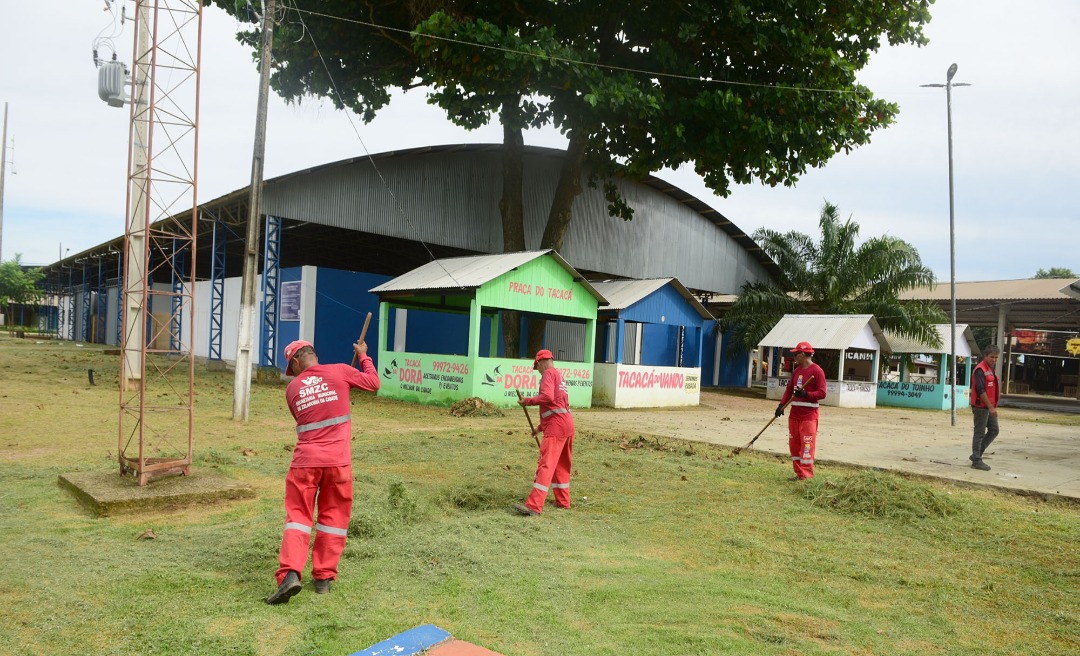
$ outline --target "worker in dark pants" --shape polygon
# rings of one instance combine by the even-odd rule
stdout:
[[[988,471],[992,468],[983,461],[985,451],[999,434],[998,411],[1000,392],[1000,385],[995,370],[1000,354],[1000,347],[991,344],[984,351],[983,360],[973,369],[970,391],[970,404],[972,409],[974,428],[972,440],[971,467],[979,470]]]

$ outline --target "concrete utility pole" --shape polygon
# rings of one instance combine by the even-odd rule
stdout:
[[[2,253],[3,233],[3,220],[4,188],[7,153],[7,129],[8,103],[4,102],[4,113],[2,139],[0,142],[0,262],[3,261]]]
[[[276,0],[267,0],[264,7],[260,62],[260,81],[253,154],[248,216],[243,267],[237,351],[235,365],[233,419],[237,421],[245,421],[249,418],[254,329],[257,309],[256,296],[256,283],[259,234],[265,151],[265,141],[273,33],[273,19],[276,8]]]
[[[146,313],[151,309],[143,304],[145,271],[148,263],[147,244],[149,223],[147,199],[150,183],[150,172],[148,166],[150,61],[146,58],[139,59],[140,53],[146,53],[150,46],[151,12],[146,2],[138,4],[138,30],[134,55],[134,74],[131,97],[131,112],[134,133],[129,153],[130,197],[127,237],[123,275],[124,330],[121,345],[122,351],[121,384],[125,390],[135,390],[144,376]]]

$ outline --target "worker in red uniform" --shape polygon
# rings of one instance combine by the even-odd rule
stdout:
[[[269,605],[285,603],[301,590],[301,573],[306,565],[312,528],[316,533],[311,558],[315,593],[329,593],[331,582],[337,578],[339,560],[344,549],[353,500],[353,481],[351,465],[351,424],[350,387],[375,392],[380,388],[380,381],[365,342],[358,340],[353,346],[360,370],[345,364],[320,364],[312,343],[299,340],[286,345],[284,353],[287,364],[286,372],[295,376],[286,389],[287,404],[296,421],[297,441],[285,483],[286,522],[283,533],[276,576],[278,588],[266,601]],[[317,523],[315,519],[316,504],[318,508]]]
[[[575,430],[573,418],[569,408],[569,402],[566,384],[560,372],[553,366],[553,355],[548,349],[538,351],[534,360],[534,368],[540,372],[539,395],[532,397],[521,397],[518,403],[523,406],[540,405],[540,422],[534,431],[543,433],[538,464],[532,489],[524,504],[515,504],[511,507],[520,514],[534,516],[541,514],[550,487],[553,491],[556,507],[570,508],[570,481],[573,439]]]
[[[992,468],[983,461],[984,452],[999,434],[998,409],[1000,394],[1000,386],[995,370],[1000,354],[1000,347],[990,344],[984,351],[982,361],[973,369],[970,390],[970,405],[972,409],[974,426],[972,445],[972,452],[969,457],[972,468],[988,472]]]
[[[826,381],[823,369],[812,361],[814,350],[808,342],[802,341],[793,350],[795,365],[790,379],[783,396],[775,412],[775,417],[783,416],[786,403],[791,400],[791,409],[788,422],[789,434],[789,451],[793,463],[794,475],[791,480],[802,480],[814,477],[814,464],[819,412],[819,401],[826,397]]]

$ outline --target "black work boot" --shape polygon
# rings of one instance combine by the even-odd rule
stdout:
[[[266,603],[272,605],[288,603],[289,599],[301,591],[302,587],[298,573],[290,570],[272,595],[266,599]]]
[[[517,503],[511,505],[511,509],[519,514],[527,516],[538,516],[541,514],[534,510],[523,504]]]
[[[971,467],[978,470],[985,471],[990,471],[991,467],[984,462],[985,461],[979,460],[973,460]]]
[[[314,589],[317,594],[328,594],[330,591],[332,579],[314,579]]]

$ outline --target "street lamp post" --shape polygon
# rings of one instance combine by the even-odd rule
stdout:
[[[947,70],[947,79],[945,84],[925,84],[920,86],[925,87],[945,88],[947,99],[948,162],[949,174],[950,258],[950,286],[951,320],[950,344],[951,388],[950,394],[951,404],[951,425],[956,426],[956,378],[957,374],[956,357],[956,297],[955,274],[955,231],[954,198],[953,190],[954,186],[951,105],[951,89],[955,86],[971,86],[966,83],[953,83],[952,80],[958,67],[954,62]]]

